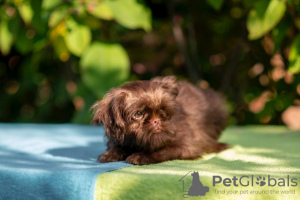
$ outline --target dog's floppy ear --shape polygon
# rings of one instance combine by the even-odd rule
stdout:
[[[104,100],[100,100],[102,101],[96,101],[98,102],[94,103],[90,109],[93,113],[93,118],[91,122],[91,124],[96,125],[98,125],[102,123],[104,118],[104,112],[106,105],[104,104],[106,104]]]
[[[155,82],[161,84],[163,88],[170,92],[172,94],[176,97],[178,93],[178,89],[176,81],[176,77],[174,76],[167,76],[165,77],[160,76],[156,77],[150,80],[153,82]]]
[[[122,142],[124,138],[125,128],[125,123],[123,118],[125,105],[125,99],[126,95],[119,90],[121,89],[113,89],[105,95],[102,100],[95,103],[91,108],[94,112],[94,116],[92,122],[94,124],[99,124],[103,123],[105,131],[108,137],[116,141],[120,141]]]

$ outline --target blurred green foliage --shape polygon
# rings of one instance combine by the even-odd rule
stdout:
[[[118,86],[128,80],[130,69],[130,63],[127,52],[118,42],[118,35],[127,30],[140,28],[146,31],[151,30],[151,13],[148,8],[134,0],[119,0],[115,1],[107,0],[96,1],[90,0],[71,1],[51,0],[36,1],[24,0],[17,0],[13,1],[7,0],[1,4],[0,49],[3,56],[1,62],[4,71],[17,67],[18,71],[14,78],[6,80],[6,94],[2,91],[3,110],[1,116],[2,121],[32,121],[43,122],[48,121],[53,122],[68,121],[72,117],[72,122],[86,123],[90,122],[88,111],[89,106],[95,101],[100,98],[112,87]],[[30,99],[29,92],[35,93],[27,103],[25,99]],[[3,76],[7,76],[7,72],[3,72]],[[13,106],[20,107],[13,110]],[[73,113],[74,107],[77,112]],[[4,61],[8,58],[8,63]],[[55,65],[60,65],[58,69]],[[14,104],[7,107],[10,103]]]
[[[300,105],[300,59],[300,0],[229,0],[208,0],[204,1],[190,0],[65,0],[1,0],[0,8],[0,121],[29,122],[62,122],[89,123],[90,119],[89,107],[112,87],[116,87],[127,81],[139,79],[148,79],[154,76],[175,74],[179,79],[187,79],[204,88],[211,87],[217,89],[226,95],[232,116],[231,123],[245,124],[254,123],[265,123],[276,124],[281,123],[281,113],[290,105]]]

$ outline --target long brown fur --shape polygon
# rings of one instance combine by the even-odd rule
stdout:
[[[224,108],[223,101],[220,95],[210,89],[204,90],[196,87],[186,82],[178,81],[172,76],[166,77],[157,77],[149,81],[138,81],[130,82],[118,88],[112,89],[104,96],[103,100],[95,103],[92,107],[94,114],[93,122],[99,124],[103,123],[108,139],[108,144],[107,151],[97,159],[101,162],[110,162],[124,160],[129,163],[140,165],[156,163],[176,159],[194,159],[200,157],[203,153],[218,152],[228,147],[226,144],[217,142],[222,130],[226,127],[228,115]]]

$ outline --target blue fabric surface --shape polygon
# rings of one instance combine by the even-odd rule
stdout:
[[[0,199],[12,199],[16,200],[21,199],[28,199],[32,200],[36,199],[75,200],[88,200],[94,198],[94,190],[96,181],[98,174],[128,166],[125,162],[117,162],[101,164],[96,161],[98,155],[106,150],[106,143],[103,128],[94,126],[66,124],[0,124]]]

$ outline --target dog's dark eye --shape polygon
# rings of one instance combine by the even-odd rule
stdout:
[[[138,111],[134,116],[135,119],[141,119],[143,117],[143,113],[140,111]]]
[[[163,110],[163,106],[158,112],[159,116],[164,120],[166,120],[168,118],[167,113]]]
[[[165,120],[169,117],[164,113],[161,113],[160,116],[163,120]]]

